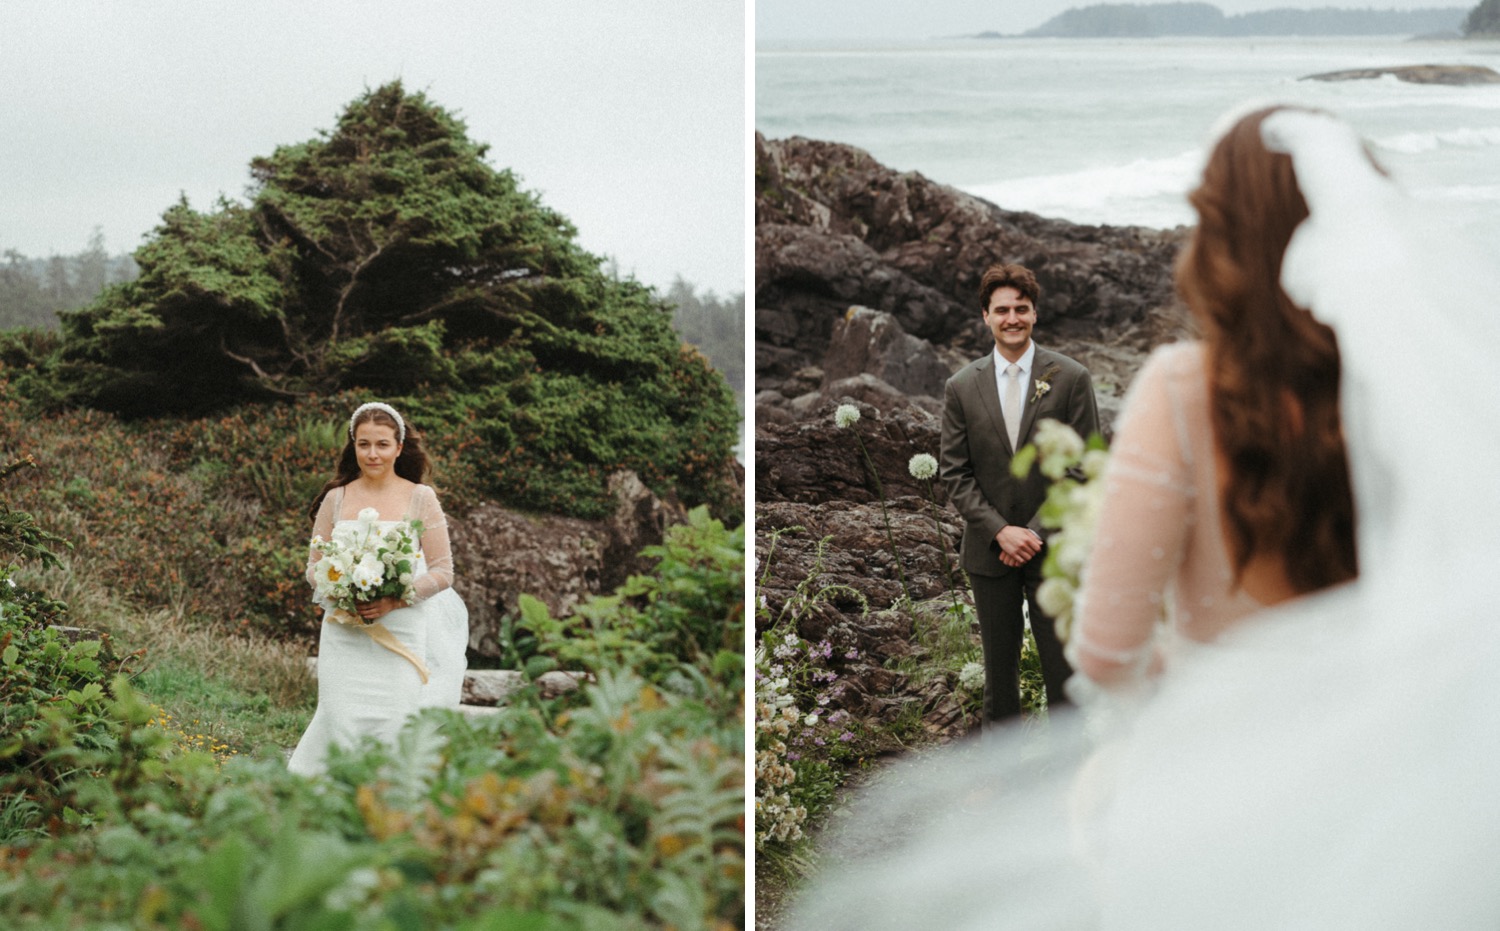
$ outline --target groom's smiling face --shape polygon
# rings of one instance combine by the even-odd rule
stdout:
[[[1015,287],[1003,286],[993,290],[983,316],[1001,354],[1012,361],[1020,358],[1030,343],[1032,330],[1037,319],[1036,310],[1031,300],[1023,295]]]

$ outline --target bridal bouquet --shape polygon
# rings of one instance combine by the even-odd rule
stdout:
[[[1048,554],[1042,568],[1043,579],[1036,596],[1040,607],[1053,617],[1060,639],[1069,640],[1083,566],[1093,546],[1095,527],[1104,492],[1104,483],[1099,481],[1109,457],[1102,438],[1096,435],[1085,442],[1072,428],[1056,420],[1044,419],[1038,423],[1034,443],[1020,450],[1012,460],[1012,474],[1023,479],[1036,463],[1041,473],[1053,482],[1038,515],[1043,525],[1054,530],[1048,543]]]
[[[357,605],[385,597],[395,597],[409,604],[414,600],[413,582],[423,528],[420,521],[402,521],[381,529],[377,510],[366,507],[358,513],[356,524],[337,527],[328,541],[316,535],[310,545],[322,555],[314,567],[314,600],[328,612],[331,619],[343,624],[364,624],[357,612]]]

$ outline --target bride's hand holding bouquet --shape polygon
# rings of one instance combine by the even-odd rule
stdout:
[[[416,598],[413,584],[423,528],[420,521],[402,521],[382,530],[378,525],[379,514],[373,507],[359,511],[357,526],[337,528],[327,540],[315,536],[311,545],[322,555],[316,564],[315,600],[329,613],[329,619],[341,624],[364,625],[373,623],[391,611],[412,604]]]

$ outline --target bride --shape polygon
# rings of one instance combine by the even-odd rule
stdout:
[[[1098,760],[1083,718],[1058,715],[1040,737],[940,754],[888,781],[901,783],[857,812],[857,827],[835,841],[848,849],[842,872],[808,897],[798,928],[1493,928],[1500,925],[1500,887],[1492,879],[1500,841],[1500,699],[1492,681],[1500,659],[1500,612],[1488,581],[1500,559],[1500,486],[1489,473],[1500,459],[1500,434],[1486,426],[1500,388],[1494,273],[1375,169],[1354,131],[1328,114],[1278,108],[1242,119],[1225,135],[1247,145],[1216,147],[1207,172],[1227,172],[1226,190],[1251,214],[1267,204],[1244,173],[1266,159],[1288,168],[1309,210],[1282,253],[1225,226],[1224,250],[1279,272],[1286,296],[1335,332],[1342,369],[1340,404],[1356,523],[1357,579],[1317,592],[1296,585],[1264,588],[1264,610],[1242,612],[1163,673],[1152,696],[1112,735],[1107,777],[1089,769]],[[1105,627],[1093,627],[1091,649],[1106,690],[1122,668],[1141,669],[1139,631],[1112,641]],[[1275,584],[1303,567],[1290,564],[1266,577]],[[1315,552],[1324,569],[1339,562],[1325,545]],[[1296,404],[1280,407],[1287,430]],[[1233,533],[1223,535],[1233,565]]]
[[[320,634],[317,710],[287,765],[291,771],[310,776],[323,772],[330,746],[351,747],[367,736],[392,744],[404,721],[423,707],[455,707],[460,703],[467,641],[467,610],[452,588],[454,573],[446,519],[432,487],[421,483],[429,466],[420,438],[395,409],[383,403],[366,403],[353,412],[336,474],[313,501],[314,536],[325,540],[360,527],[360,512],[372,508],[383,528],[404,521],[421,521],[421,552],[413,579],[415,598],[411,606],[391,596],[359,604],[360,625],[334,623],[328,610]],[[315,587],[321,553],[311,547],[306,575]]]

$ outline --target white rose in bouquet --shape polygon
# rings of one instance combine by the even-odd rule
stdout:
[[[362,593],[368,593],[380,585],[384,577],[384,565],[378,553],[370,552],[365,554],[353,568],[352,575],[354,585]]]

